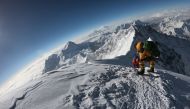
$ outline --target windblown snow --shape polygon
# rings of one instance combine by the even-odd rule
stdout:
[[[37,60],[13,77],[0,88],[0,109],[172,109],[190,109],[190,59],[189,55],[190,51],[190,17],[187,13],[190,11],[182,11],[179,15],[179,10],[170,14],[157,14],[149,18],[121,24],[103,27],[76,41],[70,41],[60,48]],[[160,77],[146,76],[142,76],[136,75],[136,70],[132,67],[131,62],[132,57],[135,53],[134,47],[134,43],[139,40],[144,41],[148,39],[150,38],[157,43],[158,47],[161,52],[161,56],[156,63],[156,72]]]

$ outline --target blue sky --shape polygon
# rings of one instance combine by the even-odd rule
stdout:
[[[0,3],[0,83],[6,80],[17,71],[22,69],[26,65],[49,50],[71,39],[76,36],[80,36],[82,34],[105,24],[121,19],[133,16],[137,16],[143,13],[154,10],[159,10],[175,6],[189,5],[190,4],[189,0],[16,0],[1,0]]]

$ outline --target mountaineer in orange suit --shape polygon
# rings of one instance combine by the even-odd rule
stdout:
[[[135,48],[137,52],[139,55],[139,65],[140,69],[137,73],[142,75],[143,73],[144,75],[145,69],[145,64],[144,66],[145,62],[144,64],[145,61],[149,62],[150,68],[150,69],[146,71],[150,72],[154,72],[155,61],[155,57],[157,57],[161,54],[160,53],[156,45],[153,41],[147,41],[144,43],[140,41],[139,41],[135,44]]]

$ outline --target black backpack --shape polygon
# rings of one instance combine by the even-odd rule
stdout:
[[[160,52],[156,44],[152,41],[146,41],[143,46],[144,50],[150,51],[152,56],[157,57],[159,57],[160,56]]]

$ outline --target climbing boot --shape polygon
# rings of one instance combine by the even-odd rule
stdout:
[[[146,71],[149,72],[154,72],[154,68],[155,62],[154,61],[150,61],[150,69]]]
[[[146,69],[140,69],[137,73],[137,74],[142,75],[144,74],[145,70]]]
[[[152,66],[151,68],[146,71],[148,72],[154,72],[154,68]]]

